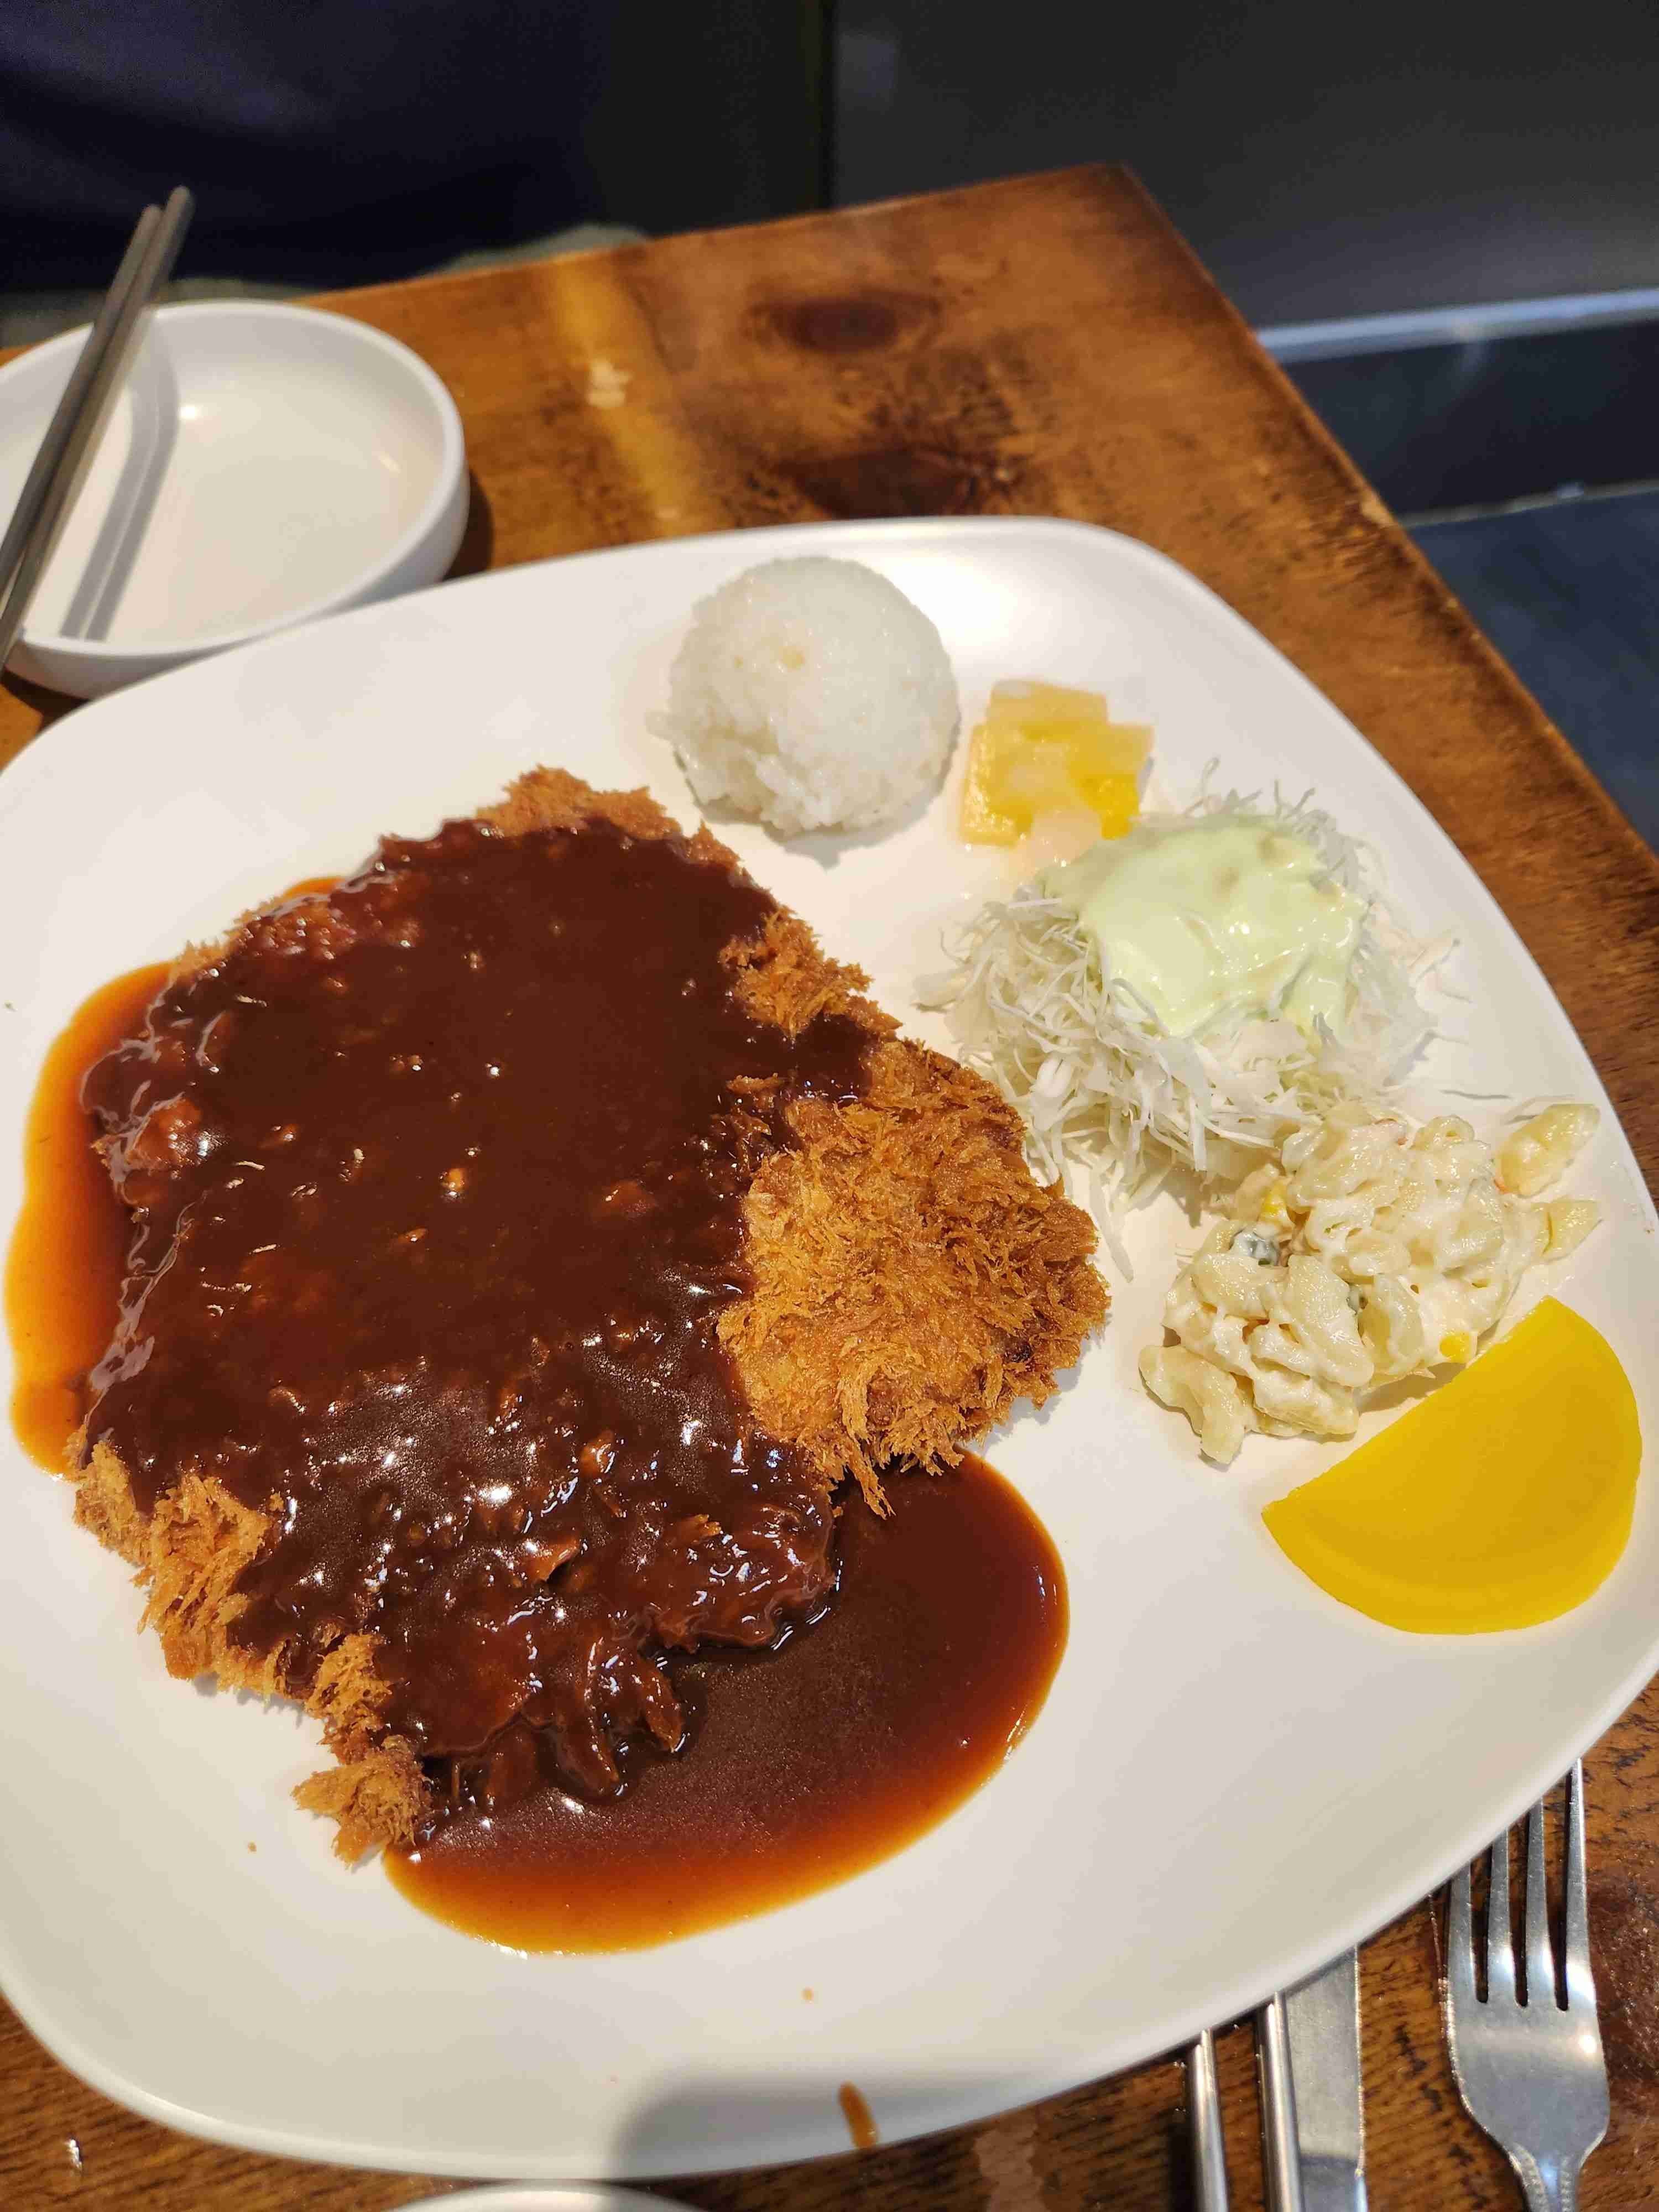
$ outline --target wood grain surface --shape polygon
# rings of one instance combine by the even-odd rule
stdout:
[[[465,420],[475,503],[461,570],[682,533],[832,517],[998,513],[1066,515],[1136,535],[1191,568],[1300,666],[1395,764],[1459,844],[1537,957],[1599,1066],[1651,1184],[1659,1164],[1659,1026],[1652,1023],[1659,866],[1312,417],[1132,178],[1103,167],[483,274],[333,295],[327,304],[405,340],[445,378]],[[820,2164],[679,2184],[673,2193],[712,2212],[1159,2212],[1188,2204],[1180,2067],[1170,2058],[974,2130]],[[0,2027],[0,2201],[9,2206],[379,2212],[423,2193],[417,2179],[286,2164],[196,2142],[125,2112],[71,2078],[7,2014]],[[1585,2210],[1659,2203],[1659,1692],[1651,1687],[1587,1760],[1592,1926],[1612,2082],[1612,2129],[1585,2173]],[[1364,2051],[1371,2204],[1380,2212],[1453,2212],[1520,2201],[1505,2161],[1462,2113],[1446,2063],[1437,2009],[1437,1925],[1425,1905],[1377,1936],[1364,1952]],[[1250,2037],[1234,2027],[1218,2048],[1235,2206],[1261,2203]],[[69,703],[13,684],[0,692],[0,763],[39,736]],[[629,376],[623,405],[589,404],[590,363],[602,356]]]

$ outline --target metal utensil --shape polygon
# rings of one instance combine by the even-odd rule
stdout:
[[[1296,2084],[1293,2078],[1286,2016],[1286,1998],[1281,1994],[1271,1997],[1256,2015],[1256,2038],[1263,2146],[1264,2185],[1268,2212],[1305,2212],[1299,2156]]]
[[[193,211],[193,197],[181,185],[171,194],[164,210],[148,206],[141,215],[112,285],[68,380],[0,545],[0,667],[15,644],[54,545],[82,483],[114,395],[118,390],[145,311],[167,280]]]
[[[1368,2212],[1363,2172],[1363,2118],[1359,2062],[1358,1958],[1349,1950],[1321,1973],[1270,2000],[1256,2017],[1266,2190],[1270,2212]],[[1227,2190],[1212,2037],[1206,2030],[1187,2053],[1188,2124],[1199,2212],[1227,2212]]]
[[[1577,1762],[1566,1779],[1566,1856],[1564,1957],[1559,1982],[1549,1932],[1546,1879],[1545,1798],[1528,1814],[1526,1843],[1524,1998],[1518,1998],[1510,1916],[1509,1832],[1492,1845],[1486,1916],[1486,1996],[1477,1995],[1469,1870],[1462,1869],[1451,1884],[1448,1923],[1446,2026],[1454,2075],[1469,2115],[1503,2148],[1517,2172],[1529,2212],[1573,2212],[1581,2165],[1605,2135],[1609,2115],[1607,2084],[1589,1953],[1582,1765]]]
[[[1205,2028],[1187,2052],[1188,2115],[1198,2212],[1228,2212],[1228,2193],[1218,2087],[1216,2075],[1212,2031]]]
[[[1294,2092],[1295,2127],[1304,2212],[1368,2212],[1364,2169],[1363,2094],[1360,2058],[1358,1954],[1351,1948],[1319,1974],[1285,1993],[1282,1998]]]

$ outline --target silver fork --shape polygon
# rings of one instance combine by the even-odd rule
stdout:
[[[1491,1849],[1486,1943],[1487,1997],[1477,1999],[1468,1869],[1462,1869],[1452,1882],[1448,1925],[1446,2022],[1454,2075],[1468,2112],[1507,2154],[1521,2181],[1528,2212],[1575,2212],[1581,2166],[1606,2133],[1609,2113],[1607,2085],[1589,1954],[1582,1765],[1576,1762],[1567,1778],[1564,2004],[1559,2001],[1548,1926],[1545,1863],[1545,1798],[1533,1808],[1528,1820],[1524,1911],[1526,2002],[1518,2002],[1509,1908],[1509,1833]]]

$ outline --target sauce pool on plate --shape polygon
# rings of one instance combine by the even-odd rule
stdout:
[[[25,1132],[24,1200],[5,1264],[5,1313],[14,1359],[13,1427],[24,1449],[37,1464],[58,1473],[66,1469],[70,1443],[88,1409],[90,1372],[107,1349],[118,1317],[124,1266],[132,1224],[93,1146],[96,1125],[81,1101],[85,1073],[142,1026],[145,1012],[172,972],[172,961],[141,966],[111,980],[88,996],[52,1044],[39,1076]],[[338,878],[325,876],[302,879],[281,896],[287,898],[331,888]]]
[[[65,1469],[70,1443],[87,1412],[89,1374],[107,1347],[118,1316],[122,1270],[131,1224],[92,1146],[94,1123],[80,1103],[80,1084],[86,1069],[140,1026],[145,1009],[169,972],[166,963],[135,969],[102,986],[84,1002],[51,1048],[40,1077],[26,1128],[24,1201],[7,1258],[5,1304],[14,1361],[13,1425],[22,1447],[38,1464],[59,1473]]]
[[[1048,1535],[1018,1492],[989,1467],[970,1458],[951,1474],[890,1476],[890,1516],[879,1521],[854,1493],[841,1515],[842,1583],[835,1606],[778,1649],[753,1654],[714,1650],[679,1663],[675,1678],[695,1721],[685,1753],[641,1758],[626,1797],[598,1806],[549,1789],[491,1819],[453,1823],[421,1852],[390,1857],[391,1877],[405,1897],[458,1928],[517,1948],[581,1951],[643,1948],[780,1906],[841,1881],[888,1856],[937,1824],[997,1769],[1040,1710],[1066,1644],[1067,1609],[1064,1570]]]

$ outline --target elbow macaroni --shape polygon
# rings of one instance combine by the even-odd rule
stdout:
[[[1340,1439],[1354,1433],[1360,1399],[1380,1385],[1468,1360],[1504,1311],[1526,1267],[1573,1249],[1596,1224],[1600,1209],[1585,1200],[1529,1200],[1569,1166],[1598,1120],[1593,1107],[1552,1106],[1516,1131],[1494,1154],[1461,1118],[1442,1116],[1413,1131],[1408,1121],[1348,1103],[1284,1141],[1279,1159],[1248,1176],[1195,1256],[1178,1274],[1166,1300],[1165,1327],[1176,1341],[1142,1350],[1139,1372],[1152,1395],[1190,1419],[1206,1455],[1225,1464],[1250,1431]]]
[[[1498,1147],[1496,1162],[1498,1181],[1504,1190],[1528,1198],[1547,1187],[1565,1170],[1593,1132],[1599,1116],[1595,1108],[1565,1104],[1550,1107],[1525,1123]]]

